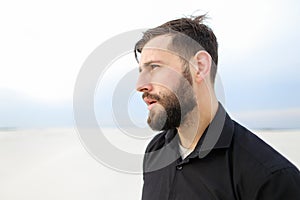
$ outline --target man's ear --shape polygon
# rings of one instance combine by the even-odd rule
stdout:
[[[207,77],[209,77],[211,69],[212,59],[209,53],[203,50],[201,50],[196,53],[194,57],[194,65],[196,72],[195,76],[195,80],[196,82],[200,82],[206,78]]]

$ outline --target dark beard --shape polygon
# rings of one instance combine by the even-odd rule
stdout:
[[[158,131],[163,130],[167,130],[174,127],[178,127],[180,125],[181,117],[181,111],[180,106],[178,100],[175,95],[172,92],[169,96],[163,95],[162,94],[161,98],[159,97],[158,103],[163,106],[165,110],[163,111],[160,110],[156,112],[154,111],[150,111],[147,122],[151,129]],[[152,97],[157,96],[155,95],[151,95],[151,98],[156,99]]]
[[[149,116],[147,121],[150,128],[156,131],[167,130],[179,127],[184,118],[196,105],[196,101],[190,84],[185,80],[181,80],[177,90],[174,94],[171,90],[166,93],[159,95],[154,94],[150,94],[146,92],[143,94],[143,98],[146,97],[153,99],[155,99],[158,103],[164,107],[165,111],[160,111],[156,112],[154,111],[150,111]],[[179,98],[181,103],[180,104],[178,99]],[[176,93],[178,95],[178,98],[175,94]]]

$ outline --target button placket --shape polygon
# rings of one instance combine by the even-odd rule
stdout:
[[[178,170],[182,170],[183,166],[181,165],[177,165],[176,168]]]

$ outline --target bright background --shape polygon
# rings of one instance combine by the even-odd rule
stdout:
[[[299,54],[300,42],[299,38],[300,32],[300,2],[295,0],[237,1],[219,1],[215,0],[205,1],[110,1],[105,3],[100,1],[18,1],[13,0],[0,2],[0,21],[1,25],[0,40],[0,127],[16,127],[20,128],[37,127],[60,127],[73,125],[72,102],[72,96],[76,77],[83,63],[90,53],[103,42],[118,34],[135,29],[154,27],[166,21],[188,15],[208,13],[210,18],[208,22],[214,31],[219,41],[219,72],[225,91],[226,108],[232,115],[236,119],[247,126],[255,128],[300,128],[300,79]],[[132,58],[133,65],[137,65]],[[105,118],[111,113],[106,113]]]
[[[10,200],[67,199],[77,200],[88,199],[140,199],[142,183],[142,176],[117,172],[100,164],[84,149],[74,128],[73,109],[72,101],[75,82],[82,65],[92,51],[105,41],[116,35],[135,29],[154,27],[170,20],[188,15],[208,13],[211,18],[207,21],[214,31],[219,41],[219,76],[224,89],[224,105],[233,118],[252,129],[262,129],[255,132],[299,167],[300,163],[299,151],[300,127],[300,63],[299,59],[300,39],[300,2],[295,0],[248,0],[244,1],[236,0],[221,1],[216,0],[164,1],[159,0],[145,1],[132,0],[128,1],[73,1],[61,0],[45,1],[23,0],[0,1],[0,178],[0,199]],[[95,94],[95,113],[100,121],[111,128],[106,130],[112,144],[125,150],[142,153],[148,142],[121,136],[119,131],[114,127],[111,110],[111,94],[122,73],[137,66],[132,56],[127,55],[115,61],[104,79],[103,88]],[[128,103],[128,108],[124,108],[124,112],[128,111],[131,118],[138,126],[145,126],[147,111],[139,95],[132,91],[131,99],[125,99]],[[103,98],[98,94],[107,91],[107,97]],[[138,146],[129,145],[133,142],[139,142]]]

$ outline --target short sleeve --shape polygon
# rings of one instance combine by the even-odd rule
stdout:
[[[255,200],[270,200],[268,199],[277,200],[282,200],[286,199],[291,200],[300,200],[300,176],[299,172],[300,171],[295,168],[289,168],[285,169],[279,170],[271,174],[258,190]]]

